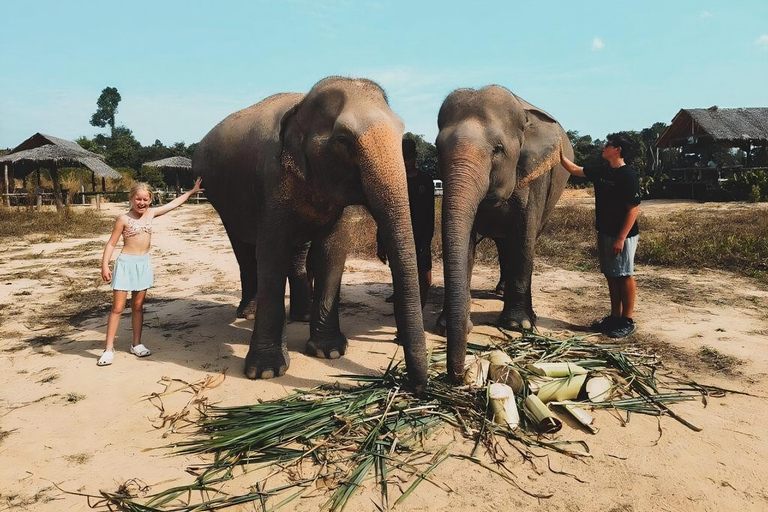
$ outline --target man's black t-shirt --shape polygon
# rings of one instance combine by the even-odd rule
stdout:
[[[417,252],[428,249],[434,234],[434,185],[431,176],[426,173],[419,171],[415,176],[407,178],[409,201],[412,225]]]
[[[626,165],[616,169],[610,168],[584,167],[584,176],[594,183],[595,194],[596,226],[597,231],[614,237],[618,235],[627,214],[627,205],[639,205],[641,201],[638,178],[636,172],[630,167]],[[639,234],[636,220],[626,237],[630,237]]]

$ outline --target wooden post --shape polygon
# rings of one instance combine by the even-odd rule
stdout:
[[[8,166],[9,165],[5,164],[4,169],[4,181],[5,185],[6,201],[6,205],[10,207],[10,199],[9,178]]]
[[[181,194],[180,184],[179,171],[178,169],[175,170],[176,176],[176,190],[177,196],[178,198]]]
[[[40,168],[38,167],[36,172],[37,176],[36,202],[36,205],[39,210],[42,205],[41,184],[41,177]]]
[[[92,188],[92,192],[96,192],[96,185],[95,172],[92,172],[91,180]]]
[[[105,177],[102,176],[101,180],[102,192],[106,192],[106,190]]]
[[[52,165],[49,170],[53,184],[54,194],[54,201],[57,211],[60,211],[63,207],[63,203],[61,193],[61,187],[59,179],[58,171],[56,167]]]

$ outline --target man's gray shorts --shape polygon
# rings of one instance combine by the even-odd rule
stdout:
[[[634,272],[634,259],[639,236],[637,235],[629,237],[625,240],[623,249],[621,253],[616,256],[613,252],[613,245],[615,237],[598,232],[598,252],[601,272],[608,277],[621,277],[632,276]]]

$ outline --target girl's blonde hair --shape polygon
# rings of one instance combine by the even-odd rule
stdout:
[[[145,191],[151,196],[152,192],[149,184],[145,182],[135,182],[131,187],[129,191],[129,199],[131,199],[140,191]]]

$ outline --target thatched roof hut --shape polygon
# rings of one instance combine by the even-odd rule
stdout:
[[[162,171],[169,170],[175,171],[176,191],[179,195],[181,190],[180,181],[180,172],[191,171],[192,167],[192,163],[190,158],[179,156],[175,156],[159,160],[143,163],[141,167],[151,167],[159,169]]]
[[[36,133],[5,155],[0,156],[0,165],[4,165],[5,171],[5,188],[7,194],[9,187],[9,179],[14,178],[22,179],[41,167],[48,168],[54,183],[54,195],[57,208],[62,206],[58,173],[58,168],[62,166],[85,167],[92,171],[94,177],[108,178],[119,178],[120,174],[105,163],[102,156],[84,149],[74,142],[44,134]]]
[[[751,146],[768,146],[768,108],[720,108],[714,106],[706,109],[681,109],[656,142],[656,147],[660,148],[675,147],[696,143],[702,145],[708,145],[717,144],[732,147],[738,147],[748,151]]]
[[[191,158],[177,156],[167,158],[150,162],[143,163],[142,166],[159,168],[163,168],[183,170],[191,170],[192,166]]]

